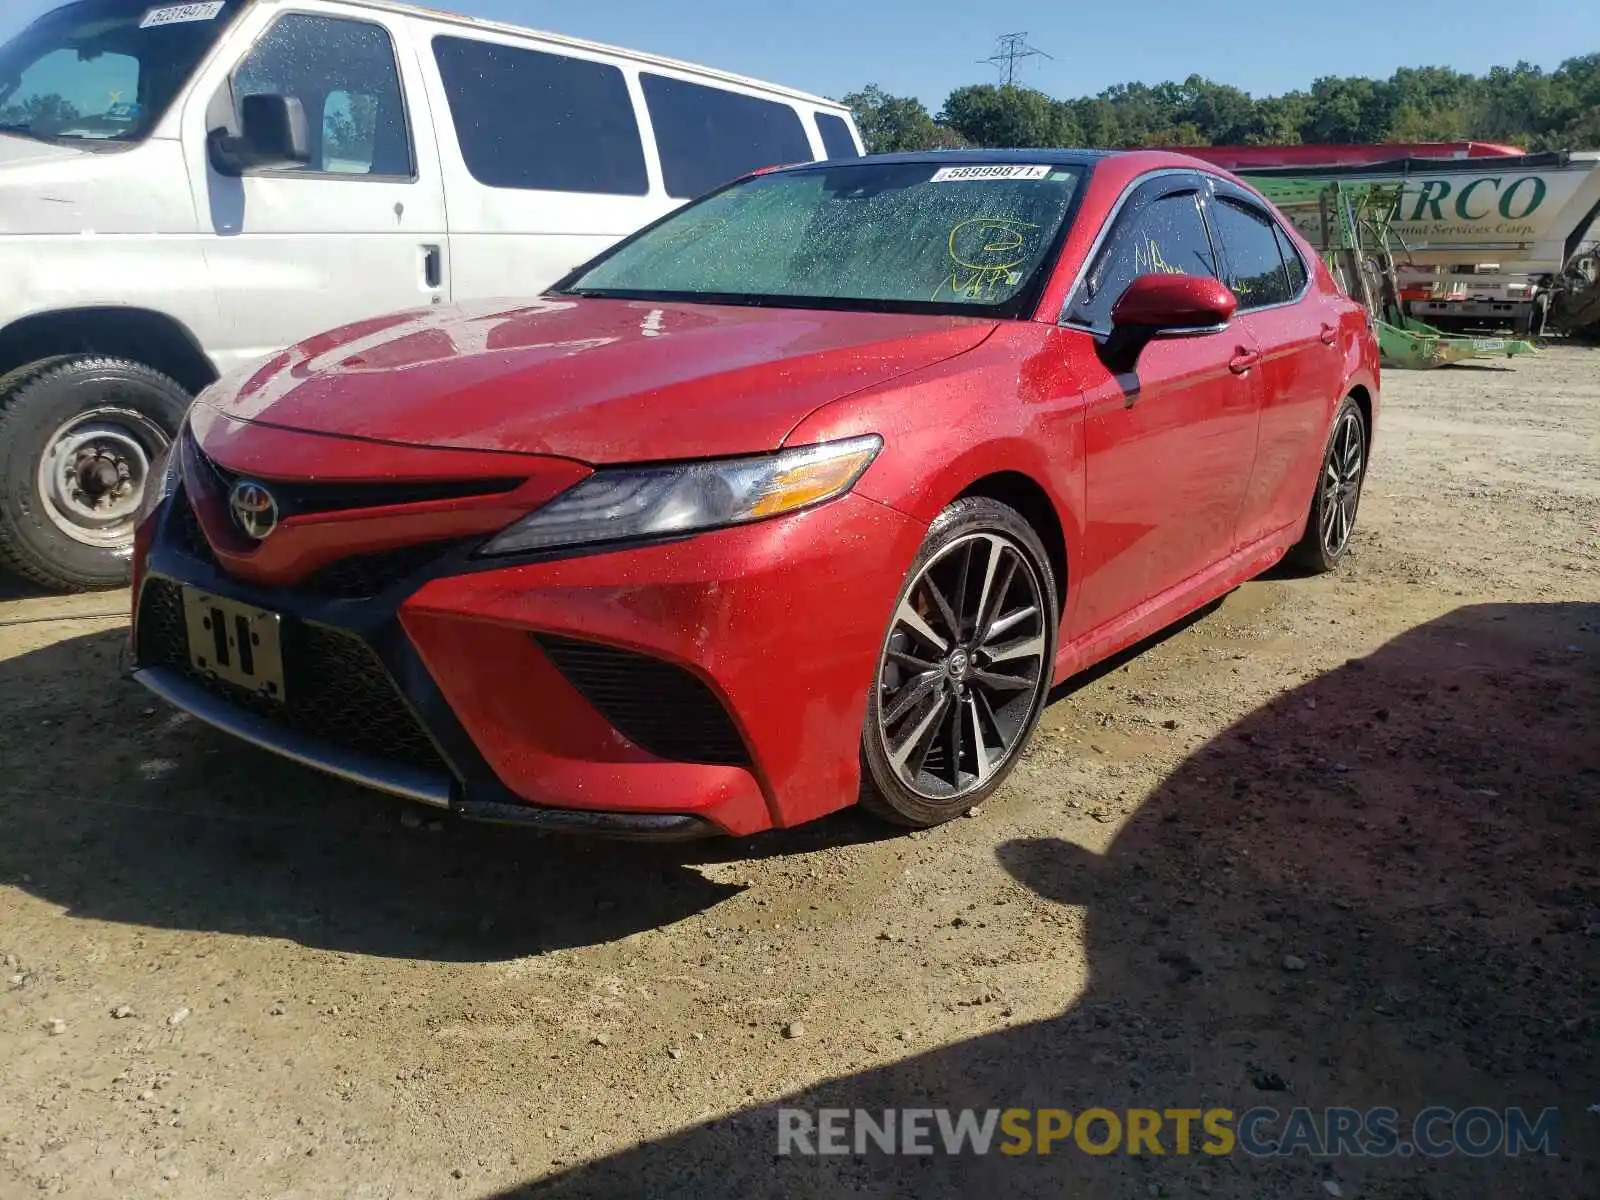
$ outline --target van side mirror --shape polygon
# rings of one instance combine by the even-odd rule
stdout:
[[[276,168],[305,165],[310,162],[309,129],[303,104],[298,98],[274,94],[253,94],[243,97],[239,105],[240,133],[235,136],[222,129],[213,129],[209,136],[210,156],[214,167],[223,175],[238,175],[251,168]]]
[[[1145,274],[1134,279],[1112,307],[1112,333],[1102,346],[1101,355],[1108,367],[1119,372],[1132,370],[1146,344],[1158,338],[1197,337],[1222,331],[1236,313],[1237,297],[1219,280],[1210,276],[1162,274]]]

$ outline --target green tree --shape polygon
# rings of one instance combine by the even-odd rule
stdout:
[[[80,118],[79,110],[59,94],[49,93],[34,95],[19,103],[10,104],[0,110],[0,124],[36,129],[41,132],[49,132],[56,128],[72,123]]]
[[[965,144],[957,133],[936,123],[920,100],[910,97],[891,96],[874,83],[843,97],[842,102],[851,108],[868,153],[883,153],[941,148],[955,148]]]
[[[937,121],[915,99],[888,97],[873,86],[846,99],[856,108],[864,137],[872,149],[912,149],[944,144],[938,136],[979,146],[1006,147],[1080,145],[1113,148],[1159,145],[1345,143],[1486,140],[1522,145],[1531,150],[1600,148],[1600,52],[1570,58],[1550,73],[1528,63],[1496,68],[1481,77],[1438,66],[1404,67],[1386,79],[1329,76],[1315,80],[1309,90],[1256,98],[1241,90],[1194,74],[1181,82],[1117,84],[1095,95],[1058,100],[1030,88],[973,85],[952,91]]]
[[[972,85],[954,90],[947,99],[938,120],[974,145],[1008,148],[1065,146],[1082,140],[1071,106],[1058,103],[1040,91],[1014,86]]]

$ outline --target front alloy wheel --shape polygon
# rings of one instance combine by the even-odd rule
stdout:
[[[1013,509],[981,496],[956,502],[934,524],[897,603],[877,666],[863,741],[865,766],[862,804],[878,815],[901,824],[929,826],[952,818],[993,791],[1012,768],[1043,707],[1052,676],[1058,610],[1053,577],[1036,533]]]

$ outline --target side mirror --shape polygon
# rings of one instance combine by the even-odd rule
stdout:
[[[237,176],[250,168],[276,168],[305,165],[310,162],[309,130],[303,104],[298,98],[272,94],[254,94],[243,97],[239,107],[241,133],[235,137],[221,128],[210,131],[211,161],[219,173]]]
[[[1237,301],[1232,292],[1218,279],[1208,276],[1149,274],[1135,278],[1112,308],[1113,328],[1129,327],[1149,330],[1153,336],[1194,336],[1220,330],[1236,313]]]
[[[1109,368],[1120,373],[1133,369],[1144,347],[1153,339],[1202,336],[1222,331],[1238,309],[1235,295],[1215,277],[1177,274],[1145,274],[1134,279],[1112,308],[1112,333],[1102,346],[1101,355]]]

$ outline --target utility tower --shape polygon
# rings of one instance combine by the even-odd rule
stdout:
[[[1021,60],[1035,56],[1053,58],[1049,54],[1027,44],[1025,31],[1000,35],[997,41],[996,51],[991,57],[979,61],[993,66],[999,71],[1001,86],[1011,86],[1015,81],[1017,65]]]

